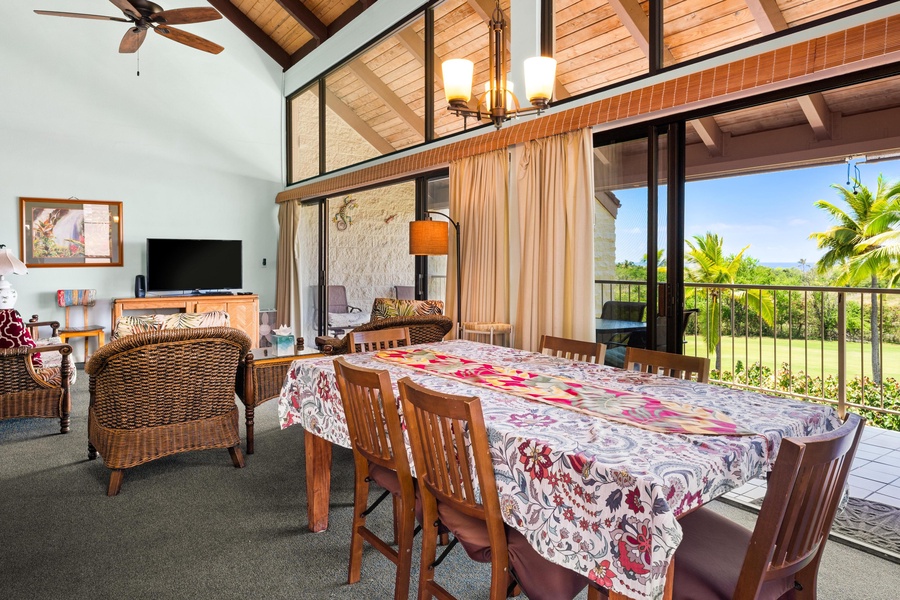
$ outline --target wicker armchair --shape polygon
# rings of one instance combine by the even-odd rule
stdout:
[[[384,329],[408,327],[411,344],[433,343],[441,341],[444,337],[453,327],[452,319],[442,315],[434,315],[420,316],[413,316],[391,317],[381,319],[358,326],[351,330],[353,333]],[[349,334],[341,338],[322,336],[316,338],[316,344],[324,353],[334,355],[349,353]]]
[[[70,425],[71,398],[70,391],[71,371],[74,367],[68,357],[72,352],[72,347],[67,344],[54,344],[36,347],[17,347],[0,349],[0,420],[15,418],[52,418],[60,420],[60,433],[68,433]],[[48,354],[55,351],[64,357],[58,368],[36,368],[32,362],[32,355],[36,353]],[[56,321],[39,322],[35,317],[29,325],[36,327],[46,325],[54,327],[54,336],[60,324]]]
[[[235,468],[244,466],[240,445],[235,388],[238,372],[251,348],[251,341],[242,331],[224,327],[160,330],[123,337],[102,347],[92,357],[84,369],[90,377],[90,404],[88,416],[89,460],[96,458],[98,452],[112,471],[107,494],[114,497],[119,491],[125,469],[169,455],[187,451],[215,448],[228,448]]]

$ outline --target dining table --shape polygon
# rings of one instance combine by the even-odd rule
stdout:
[[[481,397],[503,520],[521,533],[544,558],[583,574],[616,597],[659,599],[671,594],[671,565],[682,536],[678,517],[770,471],[783,438],[818,434],[836,429],[842,421],[832,407],[742,390],[620,369],[470,341],[456,340],[385,351],[344,355],[356,366],[388,370],[393,386],[404,376],[438,392]],[[300,425],[304,428],[309,528],[316,532],[328,528],[332,444],[350,448],[347,425],[334,376],[333,357],[296,361],[287,373],[278,403],[281,428]]]

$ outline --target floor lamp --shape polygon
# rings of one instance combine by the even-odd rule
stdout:
[[[460,249],[460,229],[459,224],[445,214],[435,211],[425,211],[426,215],[434,214],[446,218],[448,223],[433,221],[430,217],[425,220],[410,221],[409,226],[409,254],[418,256],[449,255],[449,225],[452,224],[456,231],[457,307],[457,338],[461,337],[462,322],[461,317],[461,278]]]

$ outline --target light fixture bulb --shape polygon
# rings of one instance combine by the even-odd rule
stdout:
[[[524,64],[526,87],[526,96],[531,104],[543,109],[547,107],[552,97],[556,73],[557,61],[550,57],[538,56],[525,59]]]
[[[466,59],[449,59],[442,62],[442,70],[445,94],[448,104],[452,107],[466,107],[471,97],[472,82],[474,70],[474,66],[473,62]]]

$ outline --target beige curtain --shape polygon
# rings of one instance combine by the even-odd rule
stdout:
[[[509,158],[505,149],[450,162],[450,216],[459,223],[461,235],[462,321],[493,322],[509,323],[509,283],[508,218],[507,210]],[[460,317],[456,313],[456,264],[455,249],[451,247],[448,262],[447,308],[454,321]]]
[[[591,135],[589,128],[525,143],[520,156],[517,174],[521,263],[517,304],[516,338],[523,349],[536,350],[542,333],[584,340],[595,340],[593,265],[593,187]]]
[[[300,298],[299,258],[297,252],[297,235],[301,212],[298,200],[283,202],[279,208],[278,218],[279,224],[279,236],[277,254],[276,303],[277,320],[276,327],[285,324],[291,325],[297,337],[301,335],[302,328]]]

